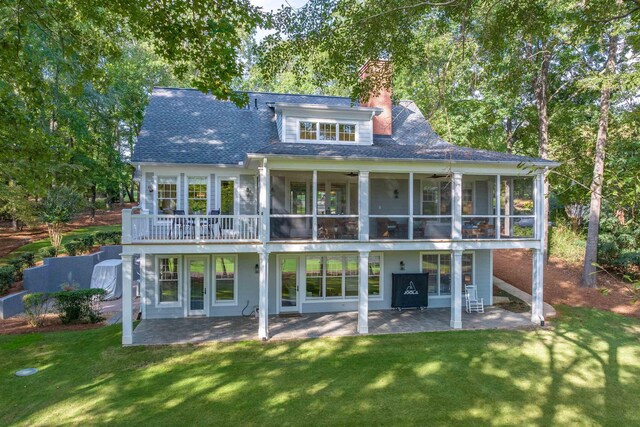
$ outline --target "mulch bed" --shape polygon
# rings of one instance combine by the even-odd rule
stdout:
[[[57,315],[53,314],[46,315],[46,317],[44,325],[35,328],[29,325],[25,316],[21,315],[13,317],[8,319],[0,320],[0,335],[6,335],[32,333],[63,331],[74,331],[92,329],[98,328],[104,326],[107,322],[103,322],[92,324],[63,324]]]
[[[600,272],[598,278],[598,287],[608,289],[608,296],[596,289],[583,288],[579,287],[583,265],[569,263],[552,256],[544,269],[544,300],[552,305],[559,304],[565,304],[570,306],[589,307],[605,310],[628,316],[640,318],[640,303],[631,304],[631,294],[625,283]],[[527,250],[494,250],[494,275],[499,278],[526,292],[531,294],[532,276],[532,259],[531,252]]]
[[[25,226],[22,231],[14,231],[11,227],[11,223],[7,221],[0,223],[0,257],[3,257],[22,246],[48,237],[46,226],[42,225],[30,226]],[[123,208],[114,206],[113,210],[96,212],[95,220],[91,219],[90,213],[86,213],[79,216],[76,220],[69,224],[65,231],[70,231],[74,229],[91,226],[108,225],[116,225],[121,223],[121,211]],[[132,204],[127,204],[124,209],[131,208]]]

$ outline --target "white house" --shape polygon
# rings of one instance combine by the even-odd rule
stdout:
[[[132,344],[132,284],[132,259],[139,254],[141,271],[140,287],[142,319],[200,316],[238,316],[259,307],[259,337],[269,338],[269,316],[285,312],[317,312],[358,311],[358,332],[368,333],[368,311],[390,309],[392,273],[429,273],[429,307],[451,307],[451,328],[461,328],[462,293],[465,285],[474,284],[486,303],[492,304],[492,250],[524,248],[533,249],[533,302],[531,322],[542,321],[543,173],[558,164],[546,160],[453,146],[438,137],[413,101],[400,101],[392,105],[390,90],[361,105],[343,97],[258,93],[248,93],[249,103],[243,108],[191,89],[154,88],[132,160],[140,175],[140,207],[123,213],[123,344]]]

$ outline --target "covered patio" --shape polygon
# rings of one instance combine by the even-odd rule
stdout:
[[[133,332],[133,345],[151,345],[258,340],[258,320],[252,317],[199,317],[197,318],[157,319],[143,320]],[[358,312],[349,312],[306,314],[293,317],[269,316],[269,334],[271,340],[282,340],[327,337],[352,336],[357,335]],[[369,311],[369,334],[385,334],[427,332],[451,330],[450,323],[450,308],[419,311],[412,310],[399,312],[390,310]],[[494,307],[488,307],[484,313],[462,314],[462,329],[513,329],[533,327],[530,312],[515,313]]]

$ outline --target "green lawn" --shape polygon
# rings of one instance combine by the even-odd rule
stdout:
[[[89,331],[0,337],[0,425],[93,425],[97,424],[132,425],[290,425],[297,424],[382,425],[610,425],[621,426],[640,425],[640,322],[603,311],[559,307],[562,317],[555,322],[555,330],[511,331],[465,331],[274,342],[251,342],[186,346],[120,348],[120,327],[114,326]],[[12,374],[18,369],[33,366],[42,370],[35,376],[20,379]]]
[[[64,234],[62,241],[63,244],[71,240],[95,233],[101,231],[108,232],[121,230],[121,225],[108,225],[106,226],[94,226],[75,229],[69,232]],[[0,258],[0,265],[4,264],[11,259],[16,257],[25,252],[35,252],[37,261],[41,259],[38,253],[38,250],[44,247],[51,246],[50,239],[47,238],[24,245],[13,251],[5,257]]]

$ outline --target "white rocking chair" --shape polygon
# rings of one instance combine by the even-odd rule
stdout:
[[[474,284],[465,286],[465,291],[466,309],[467,313],[475,312],[478,313],[484,313],[484,307],[483,298],[478,299],[477,294],[477,288]]]

